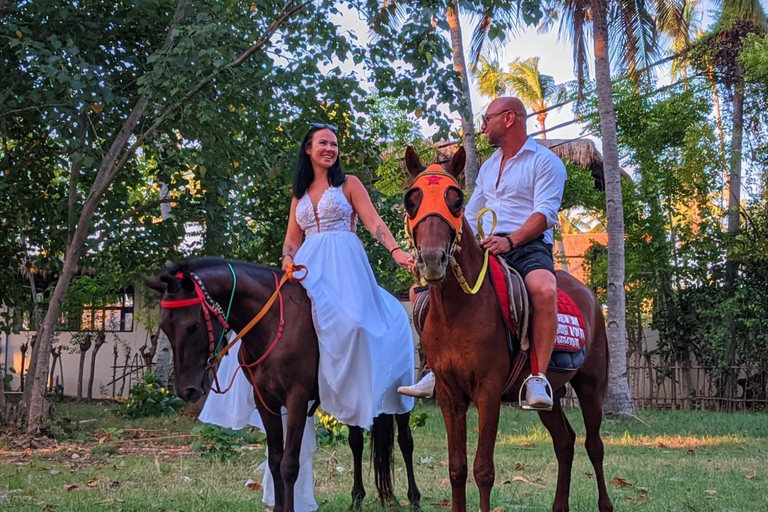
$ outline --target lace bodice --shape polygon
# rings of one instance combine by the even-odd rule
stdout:
[[[319,200],[316,213],[308,193],[304,194],[297,204],[296,213],[297,221],[307,237],[319,232],[340,231],[354,231],[356,227],[356,218],[352,207],[342,191],[342,186],[326,188]]]

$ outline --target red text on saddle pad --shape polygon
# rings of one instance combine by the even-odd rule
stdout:
[[[585,324],[581,313],[578,307],[571,297],[563,291],[558,289],[557,303],[558,321],[554,351],[567,351],[574,352],[579,350],[585,345]]]

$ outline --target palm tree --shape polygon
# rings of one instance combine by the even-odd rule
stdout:
[[[519,24],[521,18],[530,23],[538,16],[538,3],[527,0],[515,0],[503,9],[499,7],[499,3],[492,0],[473,2],[465,0],[449,0],[442,6],[449,29],[454,70],[459,74],[461,85],[461,96],[464,103],[461,116],[463,143],[467,156],[465,171],[465,183],[470,192],[474,187],[478,170],[476,140],[471,101],[470,84],[460,19],[460,15],[464,14],[471,19],[478,20],[474,27],[470,43],[470,51],[472,67],[476,64],[482,51],[486,46],[499,47],[506,39],[500,36],[511,34],[511,29]],[[405,18],[403,7],[408,3],[404,0],[383,0],[380,12],[384,14],[386,19],[385,24],[392,30],[398,30]],[[422,5],[416,5],[417,10],[422,10]]]
[[[560,103],[564,98],[566,91],[564,87],[556,85],[553,77],[541,74],[538,67],[539,57],[534,57],[522,61],[518,58],[510,65],[509,72],[505,73],[483,59],[481,70],[477,77],[481,94],[486,90],[500,91],[502,93],[509,93],[520,99],[525,106],[535,112],[542,134],[542,138],[546,138],[546,124],[547,112],[543,112],[552,104]]]
[[[632,413],[634,406],[628,385],[626,359],[627,350],[626,323],[624,224],[621,177],[617,145],[616,118],[611,89],[611,47],[621,48],[614,60],[631,74],[658,54],[656,19],[681,19],[683,15],[674,13],[682,6],[675,0],[616,0],[609,3],[605,0],[552,0],[548,6],[549,16],[546,29],[559,20],[559,34],[567,36],[573,44],[574,64],[581,92],[584,77],[588,76],[587,45],[591,30],[595,63],[596,86],[603,152],[607,220],[609,237],[608,251],[607,328],[609,347],[613,356],[610,367],[608,392],[605,405],[606,412],[621,414]]]
[[[751,33],[765,34],[768,30],[765,12],[759,0],[718,0],[721,10],[712,33],[704,37],[698,45],[704,52],[700,65],[708,70],[713,70],[721,83],[730,90],[732,98],[730,156],[728,178],[726,184],[728,214],[727,221],[727,231],[734,236],[740,229],[740,219],[741,177],[743,145],[745,86],[743,64],[732,56],[742,53],[745,38]],[[725,320],[731,324],[731,335],[726,344],[727,364],[729,368],[735,365],[737,340],[732,317]],[[736,265],[729,254],[726,258],[726,292],[732,295],[735,291],[737,272]],[[735,391],[736,375],[728,370],[720,391],[727,398],[732,398]]]

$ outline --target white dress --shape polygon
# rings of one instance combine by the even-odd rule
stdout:
[[[260,415],[256,409],[253,388],[243,372],[239,370],[235,381],[230,389],[224,394],[218,394],[211,391],[198,418],[202,422],[238,430],[250,425],[265,431]],[[312,456],[316,449],[316,441],[313,417],[307,417],[300,453],[300,470],[294,490],[295,508],[296,512],[312,512],[318,509],[313,490],[313,473]],[[227,387],[231,381],[233,373],[239,369],[238,356],[241,342],[237,342],[223,359],[216,370],[221,387]],[[263,503],[271,507],[275,506],[274,482],[268,464],[265,468],[262,484],[263,490]],[[283,429],[285,437],[286,417],[283,416]],[[234,339],[234,332],[229,339]]]
[[[344,195],[342,187],[329,187],[322,195],[315,210],[308,193],[299,200],[296,209],[297,220],[306,237],[295,257],[295,263],[307,266],[309,276],[301,282],[312,302],[312,314],[319,342],[319,391],[322,409],[344,424],[370,428],[375,417],[382,413],[397,414],[411,411],[415,399],[397,393],[398,386],[412,385],[414,373],[414,347],[411,329],[406,311],[396,298],[378,286],[363,246],[354,231],[356,224],[352,207]]]

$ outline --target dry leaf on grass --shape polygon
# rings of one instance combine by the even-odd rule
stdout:
[[[263,490],[262,485],[255,481],[249,480],[246,482],[245,487],[251,490],[257,491],[261,491]]]
[[[541,484],[536,483],[529,480],[524,477],[518,475],[518,476],[513,477],[512,481],[525,483],[535,487],[541,488],[545,488],[545,486]]]
[[[747,480],[748,479],[752,479],[756,477],[756,473],[757,472],[753,471],[752,472],[746,475]]]
[[[590,479],[594,478],[594,474],[587,472],[586,475],[588,479]]]
[[[446,499],[443,499],[438,502],[432,503],[433,506],[441,508],[447,508],[451,506],[450,500]]]
[[[502,507],[496,507],[491,511],[494,512],[504,512],[504,508]]]
[[[89,487],[95,487],[98,485],[99,479],[97,478],[93,478],[86,482],[86,486]]]
[[[516,462],[514,468],[517,471],[521,471],[524,469],[524,465],[522,463],[518,462]]]
[[[694,449],[690,449],[687,451],[688,455],[694,456],[696,453]]]
[[[619,477],[615,477],[611,482],[616,488],[621,488],[632,487],[633,485],[632,483],[624,479]]]
[[[79,486],[75,484],[68,484],[70,485],[65,485],[64,487],[66,490],[68,492],[78,488]]]
[[[713,496],[717,494],[717,490],[713,489],[708,489],[704,491],[707,494],[711,496]]]
[[[440,484],[443,485],[450,485],[450,480],[449,478],[445,478],[441,480]]]
[[[641,504],[649,502],[649,495],[644,493],[639,496],[635,497],[626,497],[627,501],[633,504]]]

